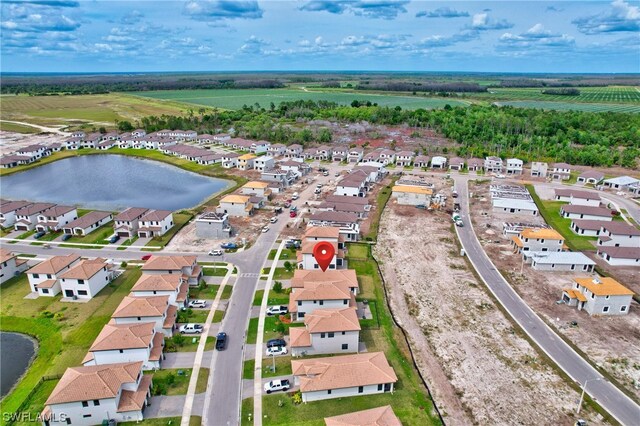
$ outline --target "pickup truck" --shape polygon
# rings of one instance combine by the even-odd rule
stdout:
[[[198,324],[185,324],[180,327],[179,330],[181,334],[199,334],[203,332],[203,326]]]
[[[288,313],[288,307],[286,306],[281,305],[279,306],[271,306],[267,308],[266,313],[267,316],[286,314]]]
[[[283,379],[281,380],[273,380],[268,382],[264,385],[264,389],[267,394],[278,391],[288,391],[291,387],[289,379]]]

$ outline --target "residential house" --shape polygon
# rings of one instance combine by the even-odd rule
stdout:
[[[220,133],[213,136],[214,141],[219,144],[223,142],[227,141],[231,139],[231,135],[230,135],[226,133]]]
[[[315,269],[302,270],[301,268],[294,271],[294,275],[291,281],[291,285],[292,291],[296,291],[305,287],[305,284],[311,282],[331,282],[338,283],[342,286],[346,287],[353,295],[357,295],[359,290],[359,286],[355,270],[349,269],[335,269],[323,271]]]
[[[603,221],[599,220],[572,220],[570,227],[574,233],[579,235],[590,236],[599,236]]]
[[[614,218],[611,210],[607,208],[602,207],[579,205],[572,204],[562,205],[560,211],[562,217],[573,219],[585,219],[606,221],[610,221]]]
[[[0,157],[0,168],[13,168],[22,165],[29,164],[35,161],[33,157],[21,155],[7,155]]]
[[[242,195],[255,195],[261,197],[267,198],[271,195],[271,191],[268,187],[268,183],[260,181],[250,181],[241,187],[240,191]]]
[[[292,160],[288,160],[278,164],[280,168],[284,171],[290,171],[294,173],[298,177],[302,177],[310,172],[311,168],[308,163]]]
[[[143,129],[136,129],[131,132],[132,136],[139,137],[147,136],[146,135],[146,131]]]
[[[144,417],[144,410],[149,403],[151,395],[152,375],[142,373],[142,362],[132,362],[67,368],[65,372],[46,401],[44,410],[41,414],[44,426],[71,425],[86,426],[107,423],[112,420],[118,423],[128,421],[142,421]]]
[[[351,293],[350,289],[343,281],[333,282],[328,282],[318,281],[312,282],[306,281],[303,288],[293,288],[290,294],[289,309],[293,321],[302,321],[306,315],[313,313],[316,309],[356,307],[355,295]]]
[[[578,205],[599,207],[602,200],[598,194],[587,191],[573,189],[567,188],[556,188],[555,191],[555,200],[560,201],[564,201],[568,202],[573,205]]]
[[[264,155],[254,159],[254,169],[258,171],[263,172],[272,170],[275,166],[274,158],[268,155]]]
[[[361,204],[346,202],[334,202],[325,200],[320,203],[317,208],[317,211],[331,211],[338,212],[355,213],[359,219],[364,219],[367,215],[368,211],[370,210],[370,206],[367,204]],[[335,196],[336,197],[344,197],[350,200],[367,200],[363,197],[357,197]]]
[[[212,153],[210,154],[202,155],[197,161],[199,164],[204,165],[211,165],[221,163],[224,156],[224,154],[216,153]]]
[[[359,238],[359,232],[360,230],[358,222],[358,215],[354,213],[327,211],[319,211],[321,212],[316,212],[310,216],[308,223],[308,227],[319,226],[335,226],[340,228],[340,233],[344,236],[347,241],[357,241]]]
[[[232,230],[228,220],[228,214],[224,213],[220,214],[213,211],[208,211],[197,217],[195,221],[196,231],[196,236],[199,238],[210,238],[221,239],[230,237]]]
[[[14,229],[17,231],[27,231],[34,230],[37,223],[38,216],[43,212],[55,206],[55,204],[49,203],[33,203],[14,211],[15,216]]]
[[[491,156],[486,157],[483,165],[485,173],[502,173],[503,169],[503,160],[499,157]]]
[[[396,198],[398,205],[410,205],[417,206],[415,205],[429,206],[431,203],[431,198],[433,193],[432,189],[426,187],[405,185],[395,185],[392,189],[392,197]]]
[[[396,166],[403,167],[407,166],[411,166],[413,161],[414,155],[415,154],[411,151],[401,151],[396,154],[396,158],[395,162]]]
[[[301,248],[297,254],[298,269],[321,269],[315,258],[313,251],[316,244],[320,241],[324,241],[329,243],[334,247],[335,253],[331,261],[328,266],[328,269],[339,269],[346,268],[345,252],[344,237],[339,234],[340,229],[335,227],[314,227],[308,228],[303,239]]]
[[[325,426],[402,426],[401,422],[394,412],[390,405],[359,411],[324,418]]]
[[[150,209],[133,207],[125,210],[114,217],[114,231],[116,235],[126,238],[131,238],[137,235],[140,220],[145,214],[149,212]]]
[[[196,139],[198,144],[209,144],[214,142],[214,136],[209,134],[199,134]]]
[[[0,248],[0,285],[12,278],[18,275],[26,270],[28,266],[26,260],[18,259],[16,255],[9,251],[4,249]]]
[[[551,169],[550,173],[552,180],[566,180],[570,179],[571,167],[568,163],[553,163]]]
[[[237,159],[237,168],[241,170],[249,170],[254,168],[254,162],[257,157],[253,154],[246,154],[239,156]]]
[[[383,165],[379,163],[372,162],[365,165],[358,165],[353,168],[351,173],[357,171],[361,171],[365,173],[367,177],[367,183],[371,184],[378,181],[386,174],[386,170]]]
[[[358,197],[365,197],[367,190],[367,185],[368,177],[366,173],[362,171],[353,171],[341,179],[336,185],[336,189],[333,195],[340,195]]]
[[[485,161],[481,159],[477,158],[472,158],[467,161],[467,167],[469,172],[473,171],[477,173],[478,172],[483,170],[485,163]]]
[[[597,242],[597,247],[633,247],[640,248],[640,230],[636,228],[636,227],[625,222],[612,221],[608,222],[602,223],[601,230]]]
[[[528,214],[534,216],[538,215],[538,208],[534,202],[529,200],[508,198],[496,198],[492,200],[493,211],[497,212],[516,213]]]
[[[260,141],[252,141],[251,146],[250,144],[249,151],[252,153],[256,154],[260,154],[267,153],[268,149],[269,148],[271,144],[267,141],[262,140]]]
[[[35,145],[30,145],[16,150],[14,154],[21,156],[27,156],[31,157],[35,160],[37,160],[50,155],[52,151],[47,146],[38,144],[33,144]]]
[[[520,253],[527,252],[560,252],[566,249],[564,242],[564,238],[556,231],[552,229],[542,228],[535,229],[531,228],[525,228],[520,232],[518,236],[513,236],[511,241],[516,252]]]
[[[113,218],[112,214],[108,212],[96,211],[92,211],[62,227],[65,234],[85,236],[102,226],[111,221]]]
[[[583,172],[578,176],[577,181],[579,183],[597,185],[604,180],[604,173],[598,171],[592,170],[588,170]]]
[[[309,355],[330,354],[351,353],[358,352],[359,347],[359,335],[361,328],[355,307],[334,309],[317,309],[311,314],[306,315],[304,319],[305,327],[293,327],[289,328],[291,353],[293,357]]]
[[[161,368],[161,363],[164,358],[163,350],[164,346],[164,334],[156,332],[153,321],[146,323],[118,324],[106,324],[92,344],[82,363],[85,366],[102,365],[116,363],[142,362],[142,370],[156,370]]]
[[[349,149],[349,152],[347,158],[348,163],[358,163],[363,160],[364,151],[362,148],[358,147],[354,147]]]
[[[82,260],[74,265],[67,271],[57,274],[63,297],[77,299],[91,299],[97,295],[113,278],[113,273],[109,264],[104,261],[104,259],[96,258],[98,259]]]
[[[447,158],[442,156],[434,156],[431,160],[431,168],[434,169],[446,169],[447,167]]]
[[[299,385],[302,396],[302,401],[306,403],[313,401],[362,395],[368,395],[393,392],[394,385],[398,379],[393,369],[389,364],[383,352],[367,353],[337,356],[333,357],[292,360],[292,370],[294,377],[294,385]]]
[[[459,171],[463,170],[465,165],[465,161],[463,158],[459,157],[453,157],[449,162],[449,169],[451,170],[455,170]]]
[[[253,206],[250,200],[250,196],[231,194],[223,197],[220,201],[216,212],[220,214],[227,214],[231,216],[244,217],[249,216],[253,214]]]
[[[275,157],[283,156],[284,155],[286,151],[286,147],[285,145],[280,143],[275,143],[277,144],[273,144],[268,147],[267,152],[270,156]]]
[[[63,143],[66,150],[75,150],[79,149],[82,145],[83,139],[83,137],[76,137],[72,136],[66,139],[65,139]]]
[[[312,157],[316,160],[324,161],[331,160],[332,154],[332,148],[325,145],[322,145],[316,148],[315,147],[315,152]]]
[[[141,268],[143,273],[148,274],[175,274],[180,275],[192,286],[198,285],[203,276],[202,267],[198,265],[196,256],[165,256],[155,255],[148,259]]]
[[[17,211],[33,204],[33,203],[25,201],[9,201],[0,205],[0,226],[7,229],[13,227],[16,221],[17,217],[16,215]],[[37,215],[36,218],[37,221]]]
[[[592,272],[596,263],[581,252],[570,252],[566,251],[558,252],[544,252],[538,251],[532,252],[528,251],[523,253],[524,259],[527,263],[531,263],[533,269],[548,271],[571,271]]]
[[[292,144],[287,147],[284,155],[285,155],[286,158],[300,158],[301,155],[303,151],[303,147],[301,145],[297,144]]]
[[[613,178],[603,180],[603,185],[607,188],[619,190],[617,189],[628,189],[630,186],[638,184],[640,180],[629,176],[621,176]]]
[[[124,297],[112,316],[113,323],[118,324],[147,323],[154,323],[154,329],[159,333],[163,333],[165,337],[171,337],[175,328],[177,316],[177,307],[169,303],[169,296],[161,296],[137,297],[128,295]]]
[[[169,303],[176,306],[182,310],[188,307],[189,284],[180,274],[142,274],[131,290],[131,295],[138,297],[144,297],[160,295],[161,296],[169,296]]]
[[[62,227],[77,219],[78,217],[77,209],[72,206],[66,206],[56,205],[41,212],[37,217],[37,221],[36,230],[44,232],[50,231],[57,231],[62,230]]]
[[[603,246],[597,248],[597,254],[601,257],[608,263],[613,266],[640,266],[640,248],[636,247],[619,247]]]
[[[138,236],[142,238],[148,238],[161,236],[168,232],[174,225],[172,211],[166,210],[150,210],[141,217],[138,222]]]
[[[340,146],[334,146],[332,152],[332,161],[343,162],[343,161],[347,161],[349,154],[349,149],[348,147],[343,145],[338,145]]]
[[[100,150],[107,150],[112,148],[118,145],[118,141],[114,140],[107,140],[97,144],[95,147],[96,148]]]
[[[220,161],[223,168],[228,168],[226,169],[235,168],[238,166],[238,160],[240,156],[239,154],[235,153],[224,153]]]
[[[424,155],[417,155],[415,158],[413,163],[414,167],[425,168],[429,166],[430,161],[431,157]]]
[[[523,172],[523,164],[524,164],[522,160],[515,158],[508,158],[506,161],[506,174],[509,175],[521,175]]]
[[[624,315],[628,314],[632,298],[634,293],[612,278],[608,277],[598,277],[594,278],[575,278],[573,287],[563,289],[562,300],[569,306],[577,306],[577,310],[584,310],[591,315]]]
[[[63,147],[61,143],[56,143],[49,144],[48,147],[51,151],[52,152],[59,152],[61,151]]]
[[[83,131],[75,131],[70,134],[70,137],[74,137],[81,138],[85,137],[85,132]]]
[[[70,254],[65,256],[55,256],[43,261],[26,271],[30,287],[32,293],[38,293],[39,296],[56,296],[61,290],[59,279],[60,275],[66,272],[74,266],[80,261],[80,256],[74,254]]]
[[[548,168],[548,164],[545,162],[532,162],[531,165],[531,176],[534,177],[538,177],[545,178],[547,175]]]
[[[276,183],[278,187],[286,188],[292,185],[298,177],[299,175],[291,169],[285,170],[280,168],[276,168],[268,171],[263,171],[260,178],[264,181],[268,182],[269,190],[273,192],[271,184]]]

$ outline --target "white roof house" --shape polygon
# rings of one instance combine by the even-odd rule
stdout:
[[[521,212],[530,213],[534,215],[538,215],[538,208],[535,203],[531,201],[515,199],[505,198],[496,198],[492,200],[494,210],[501,210],[505,212],[514,213]]]
[[[628,176],[620,176],[615,178],[605,179],[603,182],[605,186],[617,189],[617,188],[626,187],[640,182],[638,179]]]
[[[555,252],[547,251],[545,252],[523,252],[526,260],[531,262],[533,268],[540,270],[576,271],[587,272],[591,272],[596,264],[595,262],[581,252],[573,252],[563,251]]]

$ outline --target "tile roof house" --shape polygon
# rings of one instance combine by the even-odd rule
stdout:
[[[464,169],[465,161],[463,158],[459,157],[454,157],[450,159],[449,164],[449,169],[452,170],[457,170],[459,171]]]
[[[291,353],[293,357],[299,356],[325,354],[333,354],[358,352],[359,334],[361,329],[355,307],[335,309],[317,309],[311,314],[306,315],[304,319],[305,327],[289,327]]]
[[[578,310],[584,310],[591,315],[625,315],[628,313],[631,301],[634,293],[610,277],[597,277],[593,278],[574,278],[574,285],[570,288],[563,288],[562,299],[568,306],[577,306]]]
[[[65,234],[85,236],[111,221],[113,217],[111,213],[99,211],[92,211],[62,227]]]
[[[23,155],[3,155],[0,159],[0,168],[13,168],[22,165],[29,164],[36,161],[34,157]]]
[[[17,231],[25,231],[34,230],[37,223],[37,217],[43,212],[55,206],[55,204],[49,203],[32,203],[34,204],[29,204],[15,211],[15,216],[14,229]]]
[[[472,158],[467,161],[467,165],[468,171],[473,171],[477,172],[482,170],[484,166],[484,160],[477,158]]]
[[[188,303],[189,285],[187,281],[180,274],[142,274],[131,290],[131,294],[136,297],[143,297],[160,295],[163,296],[169,296],[169,303],[180,308],[186,308]]]
[[[77,207],[57,205],[41,212],[37,217],[37,221],[36,230],[46,232],[50,230],[53,231],[57,231],[62,230],[63,226],[68,224],[78,218]]]
[[[114,230],[116,235],[126,238],[131,238],[137,235],[137,233],[139,226],[139,220],[150,210],[146,208],[141,208],[133,207],[125,210],[114,217]]]
[[[351,291],[350,287],[343,281],[305,281],[302,288],[292,288],[292,292],[290,293],[289,310],[291,312],[293,321],[302,321],[306,315],[313,313],[316,309],[356,307],[355,295]]]
[[[602,207],[569,204],[561,206],[560,211],[562,217],[573,219],[585,219],[589,220],[612,221],[613,219],[612,211],[610,209]]]
[[[18,259],[16,255],[9,251],[4,249],[0,248],[0,284],[1,284],[18,275],[22,272],[26,270],[28,266],[26,260]]]
[[[300,386],[303,402],[308,402],[336,398],[392,392],[394,385],[398,380],[395,373],[382,352],[360,354],[299,360],[292,360],[292,368],[295,384]]]
[[[328,266],[328,269],[341,269],[346,268],[347,264],[345,257],[345,253],[344,246],[344,237],[340,237],[340,242],[339,240],[327,237],[328,238],[303,238],[301,249],[297,251],[297,264],[299,269],[320,269],[313,252],[314,248],[318,241],[325,241],[330,243],[334,247],[335,253],[331,261]],[[334,229],[339,233],[339,228],[331,228]],[[318,230],[323,228],[314,228]]]
[[[604,222],[600,220],[572,220],[570,227],[573,232],[579,235],[590,236],[599,236],[602,225]]]
[[[285,155],[286,158],[299,158],[301,155],[303,151],[303,147],[301,145],[297,144],[292,144],[287,147],[284,155]]]
[[[141,269],[144,274],[174,274],[179,275],[191,285],[198,285],[203,276],[202,267],[198,265],[196,256],[170,256],[154,255],[147,260]]]
[[[83,299],[90,299],[96,296],[114,277],[111,266],[102,259],[93,259],[91,260],[83,260],[74,265],[68,270],[57,275],[64,298]]]
[[[82,363],[85,366],[110,364],[117,363],[142,362],[142,370],[149,370],[160,369],[163,358],[164,334],[156,332],[153,321],[145,323],[119,324],[106,324],[91,346]]]
[[[640,248],[640,230],[636,228],[636,227],[625,222],[612,221],[602,223],[597,242],[597,247],[609,246],[612,247],[631,247]]]
[[[555,163],[551,165],[551,169],[549,172],[553,180],[567,180],[570,178],[571,166],[566,163]]]
[[[177,317],[177,307],[169,303],[169,296],[155,296],[145,297],[125,296],[112,315],[113,323],[118,324],[146,323],[152,322],[156,331],[163,334],[167,337],[171,337],[174,330]]]
[[[640,248],[634,247],[608,247],[598,247],[597,254],[605,260],[608,264],[615,266],[636,266],[640,265]]]
[[[173,216],[173,212],[168,210],[149,210],[138,221],[138,228],[137,232],[139,237],[144,238],[149,238],[161,236],[168,232],[174,225]]]
[[[596,185],[600,183],[604,178],[604,173],[598,171],[592,170],[588,170],[583,172],[578,176],[577,181],[579,183]]]
[[[401,151],[396,154],[395,164],[399,167],[411,166],[413,159],[415,156],[414,152],[410,151]]]
[[[429,156],[423,155],[417,155],[415,158],[413,163],[414,167],[425,168],[427,168],[431,159]]]
[[[390,404],[382,407],[373,408],[325,418],[325,426],[402,426],[401,422],[395,414]]]
[[[40,296],[47,296],[52,297],[58,294],[61,290],[59,276],[70,269],[80,261],[80,256],[75,254],[71,254],[64,256],[55,256],[43,261],[26,271],[27,276],[32,293],[36,293]]]
[[[338,282],[349,288],[349,291],[357,296],[359,287],[355,270],[350,269],[332,270],[321,271],[319,270],[301,270],[299,269],[294,271],[294,275],[291,281],[291,286],[292,290],[304,288],[305,282]]]
[[[363,160],[364,150],[359,147],[349,148],[349,152],[347,157],[347,161],[350,163],[358,163]]]
[[[338,195],[358,197],[364,197],[367,192],[368,174],[361,170],[355,170],[342,178],[336,185],[336,189],[333,195]]]
[[[601,201],[601,197],[597,194],[589,191],[579,190],[567,188],[555,188],[555,200],[568,202],[573,205],[577,205],[592,206],[596,207],[600,206]]]
[[[14,226],[16,219],[16,212],[21,209],[30,205],[34,203],[23,201],[8,201],[0,206],[0,225],[4,228],[11,228]]]
[[[42,413],[43,423],[50,425],[64,425],[68,424],[86,426],[100,424],[111,419],[118,422],[131,421],[142,421],[144,417],[143,413],[150,400],[150,390],[152,382],[152,375],[142,375],[142,362],[132,362],[92,366],[72,367],[67,369],[45,403],[45,408]]]

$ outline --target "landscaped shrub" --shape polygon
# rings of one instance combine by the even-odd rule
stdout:
[[[302,403],[302,396],[300,391],[298,391],[294,393],[293,394],[291,397],[293,404],[298,405]]]
[[[282,293],[282,282],[278,281],[275,281],[273,288],[274,292],[278,293]]]

